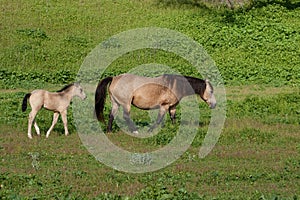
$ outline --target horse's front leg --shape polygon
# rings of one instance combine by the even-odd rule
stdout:
[[[171,107],[169,109],[169,114],[173,125],[174,124],[176,123],[176,106]]]
[[[162,121],[164,119],[165,113],[166,113],[168,109],[164,107],[161,107],[159,111],[158,116],[156,121],[157,122],[153,124],[148,131],[149,132],[153,131]]]
[[[50,128],[49,129],[46,134],[46,138],[48,138],[50,134],[50,133],[53,129],[58,120],[59,114],[58,112],[54,112],[52,124]]]

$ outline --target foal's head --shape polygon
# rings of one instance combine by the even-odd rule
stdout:
[[[216,107],[216,100],[214,95],[214,91],[212,86],[210,82],[207,80],[205,80],[206,86],[202,96],[201,97],[209,106],[209,107],[213,109],[214,108]]]
[[[80,85],[80,84],[76,82],[76,84],[75,82],[72,86],[72,91],[71,89],[73,96],[77,96],[81,98],[82,100],[86,99],[86,95],[83,90],[83,89]]]

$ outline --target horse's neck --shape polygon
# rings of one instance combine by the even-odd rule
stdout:
[[[183,88],[184,86],[183,91],[184,89],[183,94],[186,96],[195,95],[193,94],[198,94],[198,95],[203,93],[204,89],[203,89],[205,86],[204,82],[201,82],[203,81],[199,79],[195,79],[187,77],[185,81],[183,81]]]

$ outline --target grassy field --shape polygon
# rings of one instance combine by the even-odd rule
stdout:
[[[291,1],[291,6],[279,0],[266,4],[261,0],[251,9],[240,9],[233,11],[218,9],[176,1],[143,0],[97,1],[10,1],[2,0],[0,16],[0,42],[2,47],[0,51],[0,91],[0,152],[1,156],[0,169],[0,199],[300,199],[300,47],[300,10],[298,1]],[[25,94],[36,88],[43,88],[54,91],[75,80],[78,71],[88,53],[100,43],[112,36],[121,32],[142,27],[162,27],[178,31],[200,43],[207,51],[216,64],[225,82],[227,101],[226,122],[220,138],[213,150],[203,159],[198,159],[198,152],[208,128],[210,117],[210,111],[202,101],[199,105],[201,116],[197,134],[190,147],[176,162],[158,171],[141,174],[133,174],[117,171],[97,161],[87,150],[80,139],[76,130],[71,107],[68,114],[70,136],[65,137],[62,122],[59,121],[49,139],[45,140],[45,133],[51,124],[52,113],[42,110],[37,118],[42,134],[41,138],[36,136],[31,141],[27,137],[27,118],[29,111],[21,113],[21,102]],[[185,75],[196,75],[186,61],[165,52],[150,52],[154,57],[148,58],[149,52],[138,51],[123,56],[113,63],[103,76],[120,74],[141,64],[156,62],[170,66]],[[106,136],[118,146],[132,151],[136,150],[157,149],[167,144],[173,137],[172,131],[177,128],[167,118],[165,127],[156,136],[138,140],[125,134],[114,124],[114,132]],[[134,109],[132,114],[135,121],[146,123],[148,119],[144,112]],[[107,108],[111,107],[108,100]]]

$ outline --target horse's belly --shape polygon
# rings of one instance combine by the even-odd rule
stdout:
[[[160,96],[156,96],[150,93],[146,95],[138,95],[134,96],[133,101],[132,99],[132,104],[137,107],[141,109],[147,110],[150,109],[157,109],[161,107],[163,105],[168,105],[170,106],[176,103],[178,99],[174,98],[170,98],[169,94],[168,97]]]
[[[156,102],[149,101],[148,99],[140,98],[134,98],[132,102],[133,105],[141,109],[147,110],[151,109],[155,109],[159,108],[160,105]]]
[[[177,102],[177,99],[173,92],[168,88],[162,85],[154,83],[148,83],[150,84],[145,84],[134,91],[133,95],[132,104],[137,107],[143,109],[155,109],[160,107],[163,105],[169,105],[169,106]]]

